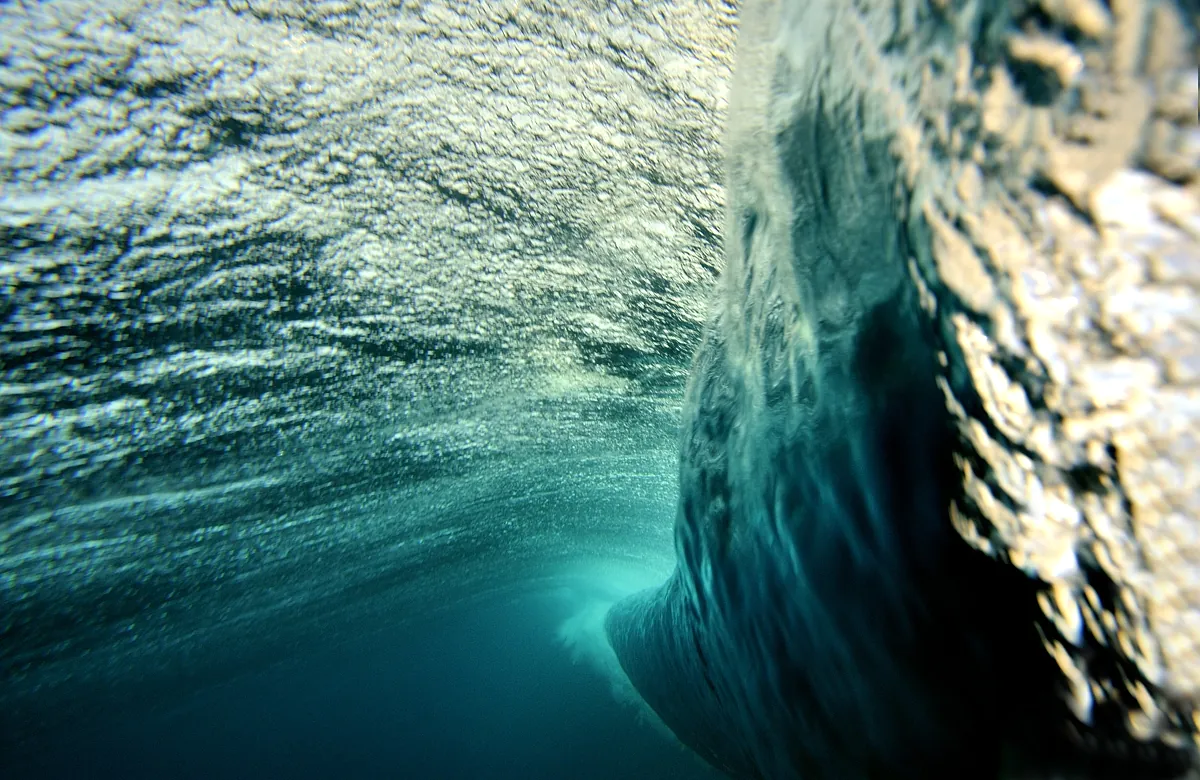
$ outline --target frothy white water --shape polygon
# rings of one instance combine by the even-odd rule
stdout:
[[[675,736],[643,699],[627,676],[609,642],[604,625],[609,609],[625,596],[659,585],[669,576],[673,562],[669,558],[649,564],[595,564],[571,573],[571,584],[562,586],[559,594],[570,606],[570,614],[559,626],[556,636],[576,664],[586,664],[607,681],[616,700],[635,709],[638,719],[659,731],[673,742],[677,742]]]

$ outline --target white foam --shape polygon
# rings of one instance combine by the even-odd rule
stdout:
[[[671,563],[664,561],[662,565],[635,566],[616,564],[596,564],[572,573],[571,584],[563,586],[559,594],[571,605],[570,615],[559,625],[557,638],[570,653],[574,663],[587,665],[609,682],[610,688],[615,699],[634,708],[639,721],[658,729],[673,741],[677,741],[670,730],[642,698],[622,668],[605,632],[604,622],[610,608],[622,598],[662,583],[670,573]]]

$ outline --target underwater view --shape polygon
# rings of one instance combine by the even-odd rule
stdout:
[[[1200,3],[1178,0],[14,0],[0,9],[0,778],[357,778],[578,780],[1120,780],[1200,778]]]

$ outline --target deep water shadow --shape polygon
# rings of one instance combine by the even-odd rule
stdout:
[[[556,635],[571,606],[556,596],[541,595],[486,604],[423,625],[386,628],[364,626],[360,635],[333,646],[308,648],[295,660],[189,696],[166,711],[123,714],[83,730],[46,736],[38,766],[25,767],[9,778],[155,778],[357,778],[579,780],[655,779],[712,780],[718,776],[691,754],[638,719],[636,710],[613,699],[610,683],[585,663],[574,663]]]

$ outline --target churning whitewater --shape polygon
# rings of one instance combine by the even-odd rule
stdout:
[[[908,181],[896,144],[908,119],[893,89],[917,74],[937,38],[903,26],[903,17],[865,14],[847,4],[764,0],[743,5],[727,142],[726,264],[717,300],[694,364],[684,408],[675,573],[662,587],[623,600],[607,615],[606,628],[621,665],[645,700],[684,743],[732,777],[819,780],[1033,777],[1175,777],[1192,761],[1191,750],[1131,739],[1106,722],[1072,714],[1062,696],[1059,666],[1043,646],[1052,628],[1037,605],[1049,590],[1043,582],[971,549],[951,520],[965,498],[954,414],[939,383],[945,348],[910,259],[928,240],[927,225],[908,218],[928,195]],[[986,35],[987,14],[978,14],[966,38]]]
[[[0,5],[0,774],[44,778],[330,777],[831,780],[1172,778],[1194,769],[1200,709],[1200,321],[1200,142],[1196,3],[1183,0],[320,0],[44,0]]]

